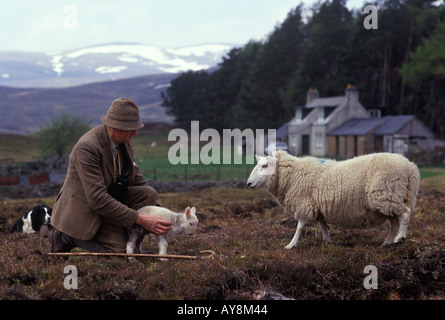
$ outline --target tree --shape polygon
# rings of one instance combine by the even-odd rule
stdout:
[[[444,124],[445,114],[445,96],[444,92],[445,86],[445,20],[440,21],[431,37],[425,39],[422,43],[410,56],[410,61],[401,68],[400,72],[405,82],[409,85],[413,87],[422,107],[422,120],[439,135],[440,139],[445,137],[445,128]]]
[[[304,52],[298,68],[298,76],[301,81],[300,85],[305,91],[303,97],[310,87],[314,87],[324,96],[330,96],[337,95],[344,90],[348,82],[351,82],[351,76],[346,59],[346,54],[349,47],[349,42],[351,31],[353,27],[353,21],[351,12],[346,7],[345,0],[334,0],[321,3],[320,2],[312,8],[312,16],[308,22],[304,29],[307,39],[304,48]]]
[[[293,111],[289,109],[289,106],[282,103],[281,91],[285,88],[298,64],[304,42],[304,37],[302,31],[303,22],[301,15],[302,7],[299,6],[289,12],[284,22],[275,28],[266,41],[260,45],[243,82],[238,95],[237,102],[232,113],[234,117],[233,125],[242,129],[245,128],[277,128],[288,120]],[[249,44],[252,49],[252,43]]]
[[[249,69],[250,62],[255,58],[256,53],[245,48],[251,47],[247,45],[243,48],[235,48],[230,51],[219,66],[218,70],[214,71],[209,77],[205,100],[206,105],[203,116],[205,120],[202,124],[201,128],[213,128],[221,132],[223,129],[232,127],[232,115],[233,107],[236,103],[238,93]]]
[[[204,95],[206,91],[206,82],[208,78],[208,73],[204,71],[190,71],[182,74],[173,80],[170,87],[160,95],[163,101],[162,105],[167,108],[167,114],[174,116],[176,124],[181,128],[188,130],[190,127],[190,122],[193,120],[199,120],[202,115],[204,107]]]
[[[85,117],[72,114],[65,112],[61,112],[57,117],[53,118],[44,126],[38,131],[38,138],[44,152],[54,152],[60,159],[64,155],[68,148],[78,140],[84,133],[90,129],[89,121]]]
[[[410,61],[404,65],[400,71],[404,79],[408,84],[415,85],[419,85],[426,81],[429,81],[434,79],[441,80],[445,80],[445,21],[441,21],[438,25],[433,35],[423,41],[423,43],[417,48],[415,52],[411,53]]]

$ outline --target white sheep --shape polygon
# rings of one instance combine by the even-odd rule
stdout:
[[[328,232],[327,223],[346,228],[374,228],[380,226],[389,219],[391,223],[391,229],[383,244],[386,245],[399,242],[405,239],[410,216],[414,209],[419,186],[420,175],[417,166],[401,155],[388,153],[379,153],[361,156],[348,160],[342,161],[326,160],[313,157],[294,157],[282,151],[278,151],[273,156],[257,157],[258,162],[248,179],[247,186],[253,190],[263,186],[289,214],[298,220],[297,230],[292,240],[285,248],[289,249],[295,247],[302,233],[304,227],[309,223],[319,222],[324,241],[330,243],[330,238]]]

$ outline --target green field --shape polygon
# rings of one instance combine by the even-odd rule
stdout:
[[[171,164],[168,158],[168,151],[177,141],[168,141],[168,134],[172,128],[160,125],[154,126],[147,125],[133,140],[136,161],[141,170],[142,174],[148,179],[159,180],[179,180],[183,181],[198,180],[218,180],[222,181],[239,178],[246,178],[255,165],[247,165],[244,156],[242,159],[242,164],[234,164],[233,159],[230,164],[222,164],[222,148],[220,151],[221,159],[219,164],[212,164],[206,165],[199,161],[199,164],[191,164],[191,155],[190,148],[188,148],[188,164]],[[233,148],[230,152],[233,158]]]
[[[445,190],[445,167],[426,167],[420,168],[421,182],[420,189],[424,191],[439,190]]]
[[[240,178],[247,178],[254,165],[246,165],[246,161],[244,157],[242,159],[242,164],[234,164],[233,159],[230,164],[213,164],[205,165],[200,160],[199,164],[180,164],[174,165],[169,162],[168,156],[169,148],[177,142],[175,141],[168,141],[168,134],[173,127],[162,124],[147,124],[144,128],[138,132],[138,136],[133,138],[134,148],[134,153],[137,163],[146,179],[161,180],[179,180],[183,181],[198,180],[219,180],[221,181]],[[35,136],[7,135],[0,135],[0,159],[8,159],[8,164],[12,161],[17,162],[23,162],[39,160],[45,155],[39,146],[38,141]],[[223,163],[222,158],[223,151],[220,149],[221,159],[220,163]],[[187,156],[191,160],[190,148]],[[231,153],[233,158],[233,147]]]
[[[422,167],[424,168],[420,168],[420,171],[421,179],[438,178],[437,177],[445,175],[445,167]]]
[[[155,157],[151,158],[138,158],[137,161],[142,173],[147,179],[160,180],[181,180],[185,181],[196,180],[218,180],[220,181],[241,178],[247,178],[254,166],[243,164],[237,165],[233,164],[227,165],[220,164],[222,165],[213,164],[205,165],[201,163],[196,165],[191,164],[187,165],[180,164],[174,165],[170,164],[167,157]]]
[[[30,135],[25,136],[23,135],[0,135],[0,159],[12,159],[17,162],[34,161],[40,159],[43,155],[39,150],[37,140],[34,136]]]

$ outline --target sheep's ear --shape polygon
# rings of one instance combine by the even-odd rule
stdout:
[[[259,162],[260,158],[260,156],[256,154],[255,155],[257,162]]]
[[[191,214],[191,210],[190,207],[187,207],[185,211],[186,217],[188,219],[189,219]]]
[[[268,173],[265,175],[273,174],[275,171],[277,164],[278,159],[275,157],[271,156],[267,156],[266,158],[268,162],[268,166],[267,167]]]
[[[196,214],[196,208],[194,207],[191,208],[191,213],[194,214]]]
[[[275,157],[276,157],[277,153],[277,151],[275,150],[273,151],[272,152],[272,156]]]

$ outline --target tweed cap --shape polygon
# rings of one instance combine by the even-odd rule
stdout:
[[[140,129],[144,126],[141,121],[138,108],[135,102],[128,98],[119,98],[113,101],[106,115],[101,116],[101,121],[108,126],[116,129],[125,130],[136,130]]]

